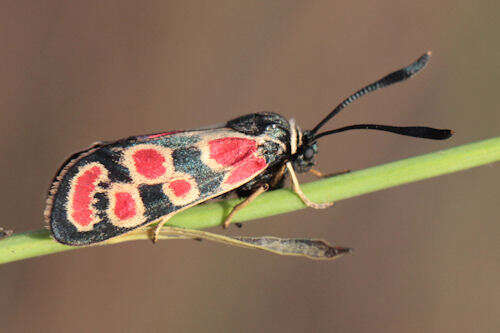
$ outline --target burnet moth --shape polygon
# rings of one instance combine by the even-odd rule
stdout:
[[[403,127],[369,124],[358,124],[321,132],[323,126],[349,104],[368,93],[392,84],[406,80],[422,69],[429,60],[430,53],[426,53],[408,66],[392,73],[362,88],[344,100],[311,130],[302,131],[293,119],[288,120],[279,114],[269,112],[253,113],[236,118],[217,128],[168,132],[130,137],[112,142],[98,143],[85,150],[74,154],[61,166],[51,185],[44,214],[54,239],[63,244],[81,246],[99,243],[159,221],[152,236],[155,241],[162,227],[174,214],[205,201],[232,192],[247,199],[233,209],[223,224],[227,227],[235,213],[265,191],[283,187],[285,178],[289,177],[293,190],[307,206],[318,209],[329,207],[331,203],[321,204],[311,202],[301,190],[296,173],[309,172],[321,176],[319,172],[312,169],[318,149],[318,140],[328,135],[354,129],[379,130],[407,136],[439,140],[447,139],[453,134],[450,130],[425,127]],[[271,237],[247,237],[233,238],[198,231],[169,227],[164,227],[167,235],[197,238],[207,238],[237,245],[259,248],[280,254],[299,255],[316,258],[335,258],[349,251],[349,248],[333,247],[324,242],[304,239],[282,239]]]

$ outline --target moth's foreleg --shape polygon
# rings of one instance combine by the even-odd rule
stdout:
[[[289,161],[288,163],[287,161],[286,166],[290,175],[293,190],[300,198],[306,206],[316,209],[324,209],[333,205],[333,202],[319,204],[311,201],[307,197],[303,192],[300,187],[298,180],[292,165]]]

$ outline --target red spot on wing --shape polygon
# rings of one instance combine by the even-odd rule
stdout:
[[[153,179],[157,178],[165,173],[166,169],[163,165],[165,159],[157,150],[150,148],[152,149],[144,149],[138,150],[133,154],[133,158],[136,169],[138,173],[145,177],[149,179]]]
[[[92,213],[93,213],[90,207],[92,199],[91,195],[95,188],[96,183],[102,171],[98,166],[94,166],[79,176],[75,182],[73,199],[71,204],[73,210],[71,215],[75,222],[83,226],[87,226],[91,223],[93,218]]]
[[[125,220],[134,217],[136,214],[136,206],[135,201],[130,193],[124,192],[116,192],[115,197],[116,201],[114,209],[114,214],[121,220]]]
[[[184,180],[174,180],[168,185],[169,187],[173,192],[175,196],[180,197],[184,196],[185,195],[189,192],[191,188],[191,184],[188,181]]]
[[[171,132],[167,132],[155,134],[153,134],[146,137],[150,139],[160,137],[173,134],[183,132],[181,131],[169,131]]]
[[[216,139],[209,141],[210,153],[210,158],[215,160],[219,164],[223,166],[233,166],[246,159],[251,155],[257,150],[257,145],[255,140],[248,139],[242,138],[231,137],[227,138]]]
[[[259,156],[251,155],[243,161],[233,170],[231,172],[225,182],[227,184],[234,184],[242,181],[248,178],[257,173],[265,168],[267,164],[265,159]]]

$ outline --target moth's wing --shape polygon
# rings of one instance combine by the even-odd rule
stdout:
[[[64,163],[55,178],[49,191],[45,213],[45,217],[54,238],[59,242],[70,245],[86,245],[96,243],[128,232],[151,223],[161,217],[174,214],[189,207],[234,189],[247,182],[265,170],[268,164],[259,147],[265,139],[246,135],[227,128],[175,133],[165,133],[134,137],[107,144],[99,144],[74,155]]]

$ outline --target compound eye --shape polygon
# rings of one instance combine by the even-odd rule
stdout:
[[[309,148],[306,148],[303,155],[305,160],[311,160],[314,156],[314,151],[311,147],[307,147]]]

